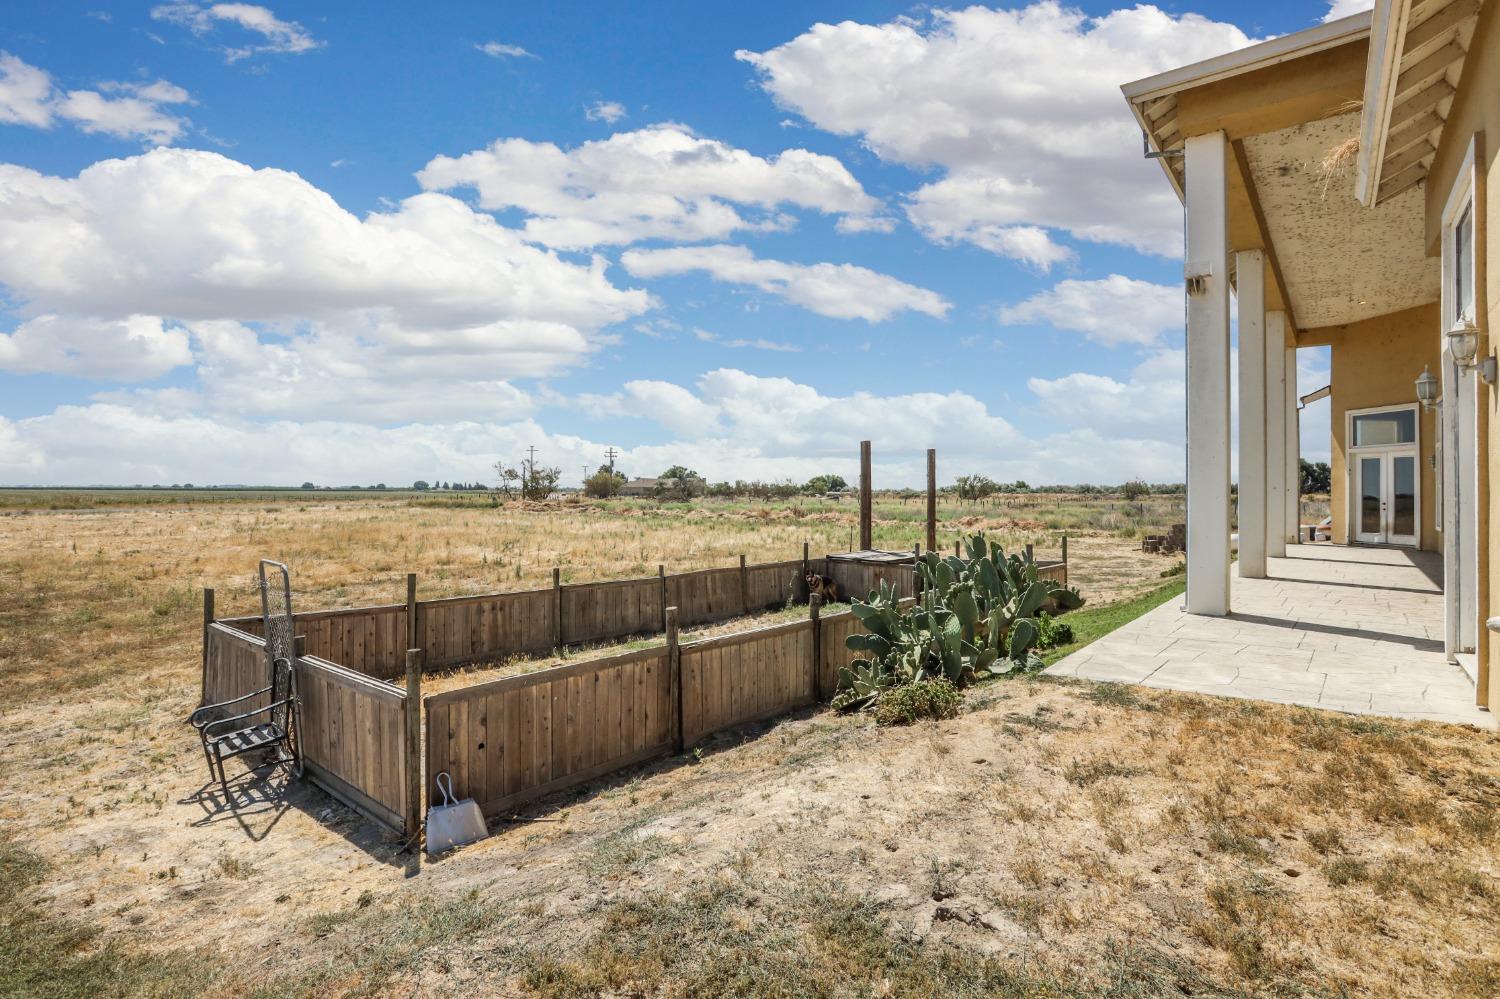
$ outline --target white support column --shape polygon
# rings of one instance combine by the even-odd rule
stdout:
[[[1266,323],[1264,295],[1264,254],[1259,249],[1236,252],[1239,411],[1238,430],[1238,524],[1239,548],[1238,571],[1241,578],[1264,578],[1266,574],[1267,448],[1267,396]]]
[[[1286,420],[1286,462],[1285,521],[1286,535],[1289,543],[1300,543],[1302,539],[1300,529],[1300,422],[1296,352],[1296,347],[1285,347]]]
[[[1281,311],[1266,312],[1265,347],[1266,385],[1266,461],[1267,477],[1266,500],[1266,555],[1274,559],[1286,556],[1286,500],[1285,496],[1287,467],[1286,457],[1287,423],[1285,377],[1286,351],[1285,347],[1286,329],[1285,313]]]
[[[1223,131],[1188,138],[1185,143],[1187,234],[1185,276],[1188,286],[1187,327],[1187,549],[1186,610],[1193,614],[1222,616],[1229,612],[1230,462],[1229,299],[1226,202],[1227,144]]]

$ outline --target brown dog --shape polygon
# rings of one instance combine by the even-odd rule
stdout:
[[[834,602],[840,600],[840,593],[838,584],[832,577],[818,574],[810,571],[804,576],[810,598],[814,594],[819,595],[824,603]]]

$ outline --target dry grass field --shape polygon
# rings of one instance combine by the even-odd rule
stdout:
[[[695,755],[660,762],[540,804],[478,845],[421,866],[395,842],[315,790],[299,789],[236,816],[209,815],[189,798],[206,778],[194,736],[181,722],[198,697],[200,588],[216,587],[221,615],[254,611],[253,564],[264,555],[288,561],[304,608],[396,601],[411,570],[425,597],[544,584],[556,564],[577,580],[773,558],[848,547],[853,506],[737,503],[493,506],[468,496],[241,495],[0,494],[0,995],[601,995],[1486,996],[1500,993],[1500,738],[1454,727],[1382,721],[1187,695],[1040,680],[999,681],[971,692],[961,718],[900,729],[813,711],[715,739]],[[1060,531],[1069,532],[1074,578],[1092,604],[1075,619],[1083,639],[1175,592],[1160,576],[1174,561],[1139,553],[1137,537],[1180,519],[1180,498],[1024,497],[943,512],[944,521],[1054,552]],[[876,545],[903,549],[920,539],[920,508],[890,498],[878,504]]]

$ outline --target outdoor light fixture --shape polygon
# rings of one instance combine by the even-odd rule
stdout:
[[[1500,364],[1493,354],[1476,362],[1479,336],[1478,326],[1471,320],[1466,318],[1458,321],[1446,334],[1450,354],[1460,370],[1471,370],[1476,369],[1481,379],[1488,385],[1495,385]]]
[[[1450,355],[1461,369],[1473,368],[1478,346],[1478,327],[1470,320],[1465,319],[1457,322],[1446,334]]]
[[[1428,367],[1424,364],[1424,371],[1416,380],[1416,389],[1417,399],[1425,410],[1430,410],[1439,402],[1439,386],[1438,379],[1432,375]]]

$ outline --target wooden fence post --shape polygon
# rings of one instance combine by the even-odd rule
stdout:
[[[414,841],[420,832],[422,821],[421,797],[424,782],[421,754],[421,700],[422,650],[410,648],[406,651],[405,756],[406,807],[404,821],[404,833],[420,854],[420,847]],[[414,575],[408,578],[414,582]]]
[[[1063,587],[1068,586],[1068,537],[1065,533],[1062,537],[1061,555],[1063,566]]]
[[[739,581],[741,616],[746,616],[749,612],[747,562],[746,555],[742,554],[739,557]]]
[[[936,538],[937,510],[936,494],[936,449],[927,449],[927,480],[926,541],[929,550],[933,550],[937,547]]]
[[[1025,548],[1026,560],[1029,562],[1034,562],[1034,545],[1031,543],[1026,543]]]
[[[563,647],[563,622],[562,618],[563,610],[560,567],[554,567],[552,575],[553,581],[553,609],[554,613],[553,632],[553,645],[555,651],[560,651]]]
[[[810,542],[804,541],[802,557],[802,570],[798,585],[799,585],[806,596],[810,596],[810,591],[807,590],[806,578],[810,571]]]
[[[202,668],[202,673],[200,693],[200,706],[207,701],[207,674],[209,662],[209,641],[210,627],[215,619],[215,592],[213,588],[204,587],[203,592]]]
[[[872,548],[872,493],[871,470],[871,441],[860,441],[859,530],[859,545],[861,550],[868,550]]]
[[[666,607],[666,633],[672,709],[671,729],[674,752],[680,754],[684,749],[684,731],[683,686],[681,656],[678,633],[677,607]]]
[[[658,568],[659,588],[659,604],[661,608],[662,618],[661,620],[663,633],[667,630],[667,612],[668,596],[666,575],[664,564],[659,564]]]
[[[820,615],[822,600],[821,594],[810,594],[809,600],[811,629],[812,664],[815,696],[817,703],[823,703],[825,696],[822,668],[821,622]]]
[[[420,631],[418,626],[417,577],[415,573],[408,573],[406,577],[406,586],[407,628],[406,645],[407,649],[419,648]]]

